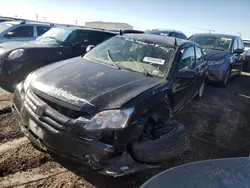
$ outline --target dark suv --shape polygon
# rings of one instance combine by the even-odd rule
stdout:
[[[240,76],[243,66],[243,57],[242,55],[244,51],[244,45],[242,39],[238,36],[222,34],[212,34],[206,33],[208,34],[195,34],[188,39],[195,42],[205,49],[206,57],[208,61],[209,68],[209,81],[217,83],[222,86],[226,86],[228,79],[233,76]]]
[[[150,34],[160,35],[164,36],[168,36],[182,39],[187,39],[187,37],[183,32],[175,30],[168,30],[164,29],[166,30],[160,29],[152,29],[154,30],[149,30],[145,31],[145,33]]]
[[[152,167],[156,167],[164,161],[181,153],[188,148],[189,143],[184,125],[173,120],[176,113],[195,97],[202,97],[207,75],[207,65],[201,48],[196,44],[190,41],[161,36],[145,34],[127,34],[116,36],[100,44],[83,56],[46,66],[31,73],[25,80],[17,86],[13,99],[16,115],[25,134],[36,147],[61,155],[69,159],[75,160],[91,167],[106,175],[119,176]]]
[[[63,60],[79,56],[84,54],[88,45],[91,44],[95,45],[104,41],[107,39],[116,35],[116,33],[100,30],[83,28],[73,27],[54,27],[44,34],[32,42],[18,42],[4,43],[0,44],[0,87],[9,91],[13,91],[17,83],[23,80],[29,73],[37,68],[54,62]]]

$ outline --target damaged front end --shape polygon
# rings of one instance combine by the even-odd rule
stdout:
[[[92,114],[76,111],[56,103],[29,89],[25,90],[22,82],[17,87],[15,92],[13,101],[15,114],[20,120],[21,129],[35,146],[42,150],[47,150],[58,155],[68,158],[89,166],[103,174],[114,176],[120,176],[149,168],[154,166],[136,162],[127,151],[127,145],[118,145],[117,138],[119,130],[124,128],[133,110],[134,109],[127,109],[123,111],[117,110],[104,111],[103,113],[97,113],[94,117]]]

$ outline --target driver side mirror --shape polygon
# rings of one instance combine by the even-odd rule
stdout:
[[[204,56],[207,56],[206,50],[204,48],[203,51]]]
[[[192,70],[183,70],[185,71],[181,71],[177,73],[177,78],[180,79],[187,80],[191,80],[195,78],[196,76],[196,71]]]
[[[232,52],[237,54],[241,54],[245,51],[242,49],[236,49]]]
[[[92,50],[95,46],[96,45],[88,45],[86,49],[86,52],[88,52]]]

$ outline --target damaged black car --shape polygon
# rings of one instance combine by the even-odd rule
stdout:
[[[8,42],[0,44],[0,87],[8,91],[13,92],[17,84],[23,80],[29,73],[38,68],[49,64],[55,62],[79,56],[86,52],[86,47],[90,44],[96,45],[116,35],[116,33],[108,31],[87,28],[69,27],[54,27],[34,41],[28,42]]]
[[[195,97],[200,98],[202,97],[207,76],[207,64],[202,50],[197,44],[190,41],[168,37],[148,34],[126,34],[116,36],[96,46],[83,56],[48,65],[29,74],[25,81],[18,84],[14,94],[14,111],[25,134],[36,147],[42,150],[51,152],[68,159],[75,160],[94,169],[103,174],[113,176],[120,176],[150,168],[159,166],[162,162],[183,152],[189,147],[189,143],[185,126],[175,121],[174,116],[178,111]]]

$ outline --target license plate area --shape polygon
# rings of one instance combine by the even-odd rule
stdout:
[[[37,123],[36,123],[31,119],[29,119],[29,124],[28,122],[29,128],[33,133],[34,134],[39,138],[42,139],[44,138],[44,133],[43,129],[38,126]]]

